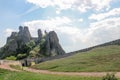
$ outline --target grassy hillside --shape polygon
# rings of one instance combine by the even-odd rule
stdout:
[[[89,51],[76,54],[76,55],[65,58],[59,59],[54,60],[41,63],[31,67],[38,69],[43,69],[55,71],[65,71],[70,72],[68,71],[77,72],[86,71],[86,72],[90,71],[88,72],[104,71],[102,72],[107,71],[120,71],[120,46],[118,45],[110,45],[112,46],[107,46],[103,47],[95,48]]]
[[[36,73],[24,72],[25,71],[21,72],[13,72],[1,69],[0,70],[0,80],[101,80],[102,78],[91,77],[87,77],[73,76],[66,76],[58,75],[54,75],[40,74]]]

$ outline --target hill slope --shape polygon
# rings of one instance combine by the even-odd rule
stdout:
[[[79,53],[69,57],[65,58],[58,59],[54,60],[41,63],[31,67],[39,69],[45,69],[55,71],[68,71],[72,72],[70,71],[74,72],[87,71],[85,72],[90,71],[90,72],[92,71],[96,71],[94,72],[99,71],[120,71],[120,45],[107,45],[109,46],[105,46],[94,48],[92,50],[85,52],[79,52]]]

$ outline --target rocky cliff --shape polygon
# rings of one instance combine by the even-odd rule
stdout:
[[[50,56],[50,55],[54,56],[57,55],[61,55],[65,53],[61,46],[60,47],[59,40],[56,33],[53,31],[52,31],[50,32],[46,35],[45,41],[42,47],[43,51],[42,49],[41,52],[43,55],[45,53],[46,56]],[[57,53],[57,54],[56,55],[56,53]]]
[[[46,32],[45,35],[43,35],[41,29],[38,30],[38,37],[36,38],[32,37],[27,26],[24,27],[20,26],[19,28],[19,32],[12,32],[10,36],[10,37],[7,38],[7,42],[5,46],[0,49],[0,59],[1,59],[12,56],[16,57],[17,59],[21,59],[29,57],[47,57],[52,56],[65,54],[65,51],[64,51],[59,43],[59,40],[56,33],[53,31],[52,31],[48,33],[45,31]]]

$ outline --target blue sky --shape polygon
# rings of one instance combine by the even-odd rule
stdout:
[[[32,35],[33,36],[37,36],[37,29],[41,28],[43,32],[45,30],[49,31],[53,30],[57,32],[59,38],[63,48],[64,48],[66,52],[74,51],[77,50],[91,46],[120,38],[120,4],[119,6],[120,0],[0,0],[0,47],[2,47],[5,43],[8,36],[10,36],[11,32],[14,31],[18,31],[18,27],[21,25],[24,26],[28,26]]]

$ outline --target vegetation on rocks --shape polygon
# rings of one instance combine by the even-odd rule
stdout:
[[[53,54],[58,55],[65,54],[65,53],[60,44],[59,45],[59,40],[56,33],[57,32],[51,31],[49,33],[45,32],[45,35],[43,35],[41,30],[39,28],[38,33],[38,37],[32,37],[29,31],[28,27],[25,26],[25,27],[20,26],[19,28],[19,32],[12,32],[10,37],[7,38],[7,41],[5,46],[1,48],[0,49],[0,59],[5,59],[6,57],[15,56],[17,60],[23,59],[25,58],[29,58],[48,57],[53,56],[52,53],[55,53]]]

